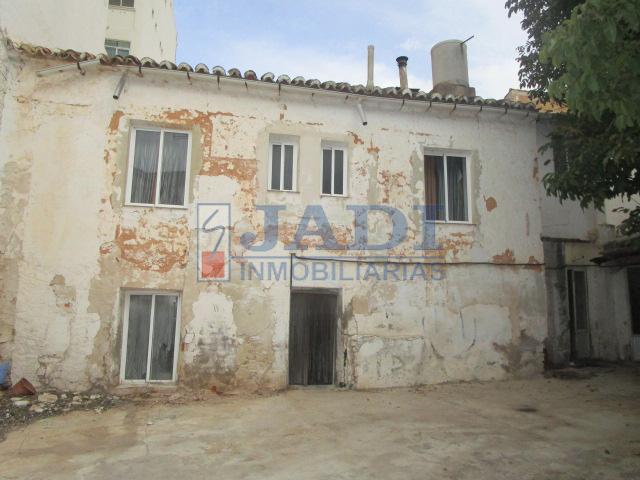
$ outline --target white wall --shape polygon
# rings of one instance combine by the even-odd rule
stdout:
[[[101,53],[104,49],[104,34],[107,23],[107,0],[79,0],[45,1],[24,0],[20,1],[0,0],[0,27],[6,31],[6,35],[14,41],[23,42],[50,48],[71,49],[96,53]]]
[[[538,162],[535,176],[540,180],[540,186],[542,217],[542,234],[546,237],[585,240],[594,240],[598,235],[598,225],[602,219],[602,215],[592,208],[582,209],[578,201],[567,200],[561,201],[555,197],[547,195],[542,182],[545,175],[554,171],[553,156],[551,150],[546,150],[544,154],[538,153]],[[547,137],[549,130],[548,125],[541,121],[538,126],[538,147],[544,146],[548,141]]]
[[[20,1],[0,0],[0,26],[11,40],[50,48],[71,49],[97,54],[104,53],[104,44],[105,38],[131,41],[131,54],[141,57],[147,56],[155,59],[175,61],[177,37],[173,6],[173,0],[136,0],[134,8],[108,7],[108,0],[82,0],[38,1],[28,0]]]
[[[131,42],[131,54],[140,57],[149,57],[158,61],[165,60],[175,61],[177,38],[175,20],[173,10],[173,0],[135,0],[135,8],[127,8],[109,7],[106,31],[106,37],[117,40],[126,40]]]
[[[620,198],[606,200],[602,212],[590,208],[582,209],[578,201],[566,200],[561,202],[555,197],[547,196],[542,183],[543,175],[554,172],[553,153],[549,150],[539,155],[537,175],[541,183],[543,235],[547,237],[572,239],[609,241],[615,236],[613,229],[620,225],[621,221],[626,218],[626,214],[613,211],[619,207],[633,208],[638,205],[637,198],[631,201]],[[549,125],[541,120],[538,129],[538,145],[542,146],[548,142]]]
[[[423,152],[425,147],[465,150],[470,154],[472,224],[437,226],[443,261],[480,263],[445,267],[445,278],[399,282],[379,280],[294,282],[294,286],[339,288],[342,298],[340,353],[347,352],[344,382],[362,388],[480,379],[496,379],[542,371],[542,344],[546,335],[545,290],[542,256],[539,186],[532,176],[537,143],[535,120],[520,113],[485,108],[482,113],[433,104],[432,110],[398,101],[367,99],[368,126],[362,125],[353,100],[301,90],[278,92],[277,86],[251,84],[248,93],[243,81],[222,80],[222,84],[146,71],[143,79],[131,74],[119,102],[110,97],[122,71],[105,67],[38,78],[33,73],[48,62],[27,59],[5,111],[10,120],[0,134],[0,160],[17,166],[3,172],[2,211],[6,214],[7,231],[20,232],[4,260],[19,267],[15,300],[13,363],[15,374],[41,384],[77,389],[117,383],[122,321],[122,292],[126,287],[180,290],[183,297],[179,379],[186,384],[255,390],[281,388],[287,385],[289,282],[266,280],[196,283],[196,202],[228,202],[232,204],[235,250],[242,232],[262,228],[262,215],[255,212],[256,204],[287,204],[287,220],[275,253],[283,253],[306,204],[323,204],[338,236],[348,240],[354,221],[344,208],[349,204],[384,204],[398,207],[411,218],[412,207],[424,203]],[[130,128],[141,122],[187,130],[194,135],[188,209],[140,208],[123,206]],[[272,132],[300,137],[300,193],[266,192],[268,140]],[[320,147],[322,140],[344,141],[349,153],[349,199],[320,197]],[[417,235],[417,224],[411,222],[409,236]]]

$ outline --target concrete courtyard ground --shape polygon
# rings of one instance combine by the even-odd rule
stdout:
[[[205,400],[176,405],[161,402],[131,403],[99,413],[81,411],[44,419],[11,432],[0,445],[0,478],[92,478],[185,479],[189,478],[252,479],[428,479],[640,479],[640,368],[594,368],[595,377],[578,379],[540,378],[492,383],[455,384],[406,389],[361,392],[320,389],[293,390],[267,396],[211,396]]]

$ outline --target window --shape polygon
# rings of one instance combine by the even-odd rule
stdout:
[[[122,7],[126,7],[133,8],[134,6],[134,0],[109,0],[109,6]]]
[[[553,155],[554,173],[558,175],[563,174],[567,170],[569,163],[569,151],[567,147],[561,143],[559,144],[553,144]]]
[[[322,194],[342,196],[346,195],[347,175],[346,152],[344,147],[339,146],[323,145],[322,152]]]
[[[269,183],[269,190],[290,191],[296,191],[297,159],[297,142],[284,138],[280,140],[272,140],[270,144]]]
[[[139,205],[185,206],[191,143],[190,133],[163,129],[134,128],[131,141],[128,178],[128,204]]]
[[[126,56],[130,54],[130,42],[121,40],[105,39],[105,49],[108,55],[113,56],[119,55],[120,56]]]
[[[176,375],[177,346],[179,335],[178,321],[180,309],[180,298],[176,293],[131,292],[126,294],[121,367],[121,377],[122,381],[145,382],[160,382],[175,381]]]
[[[468,222],[470,218],[468,194],[467,161],[465,156],[443,155],[425,155],[425,204],[427,208],[427,219],[451,222]]]

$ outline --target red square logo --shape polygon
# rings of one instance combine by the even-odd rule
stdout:
[[[205,252],[201,252],[201,267],[202,269],[201,274],[202,278],[211,278],[216,279],[221,278],[225,278],[225,257],[224,252],[213,252],[207,251]]]

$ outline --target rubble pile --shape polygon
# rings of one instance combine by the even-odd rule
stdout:
[[[11,396],[7,393],[0,393],[0,441],[4,438],[7,431],[13,427],[29,423],[35,420],[65,413],[74,410],[92,410],[98,414],[107,409],[121,404],[125,401],[116,395],[94,392],[77,393],[70,392],[42,392],[35,395],[17,396]]]

